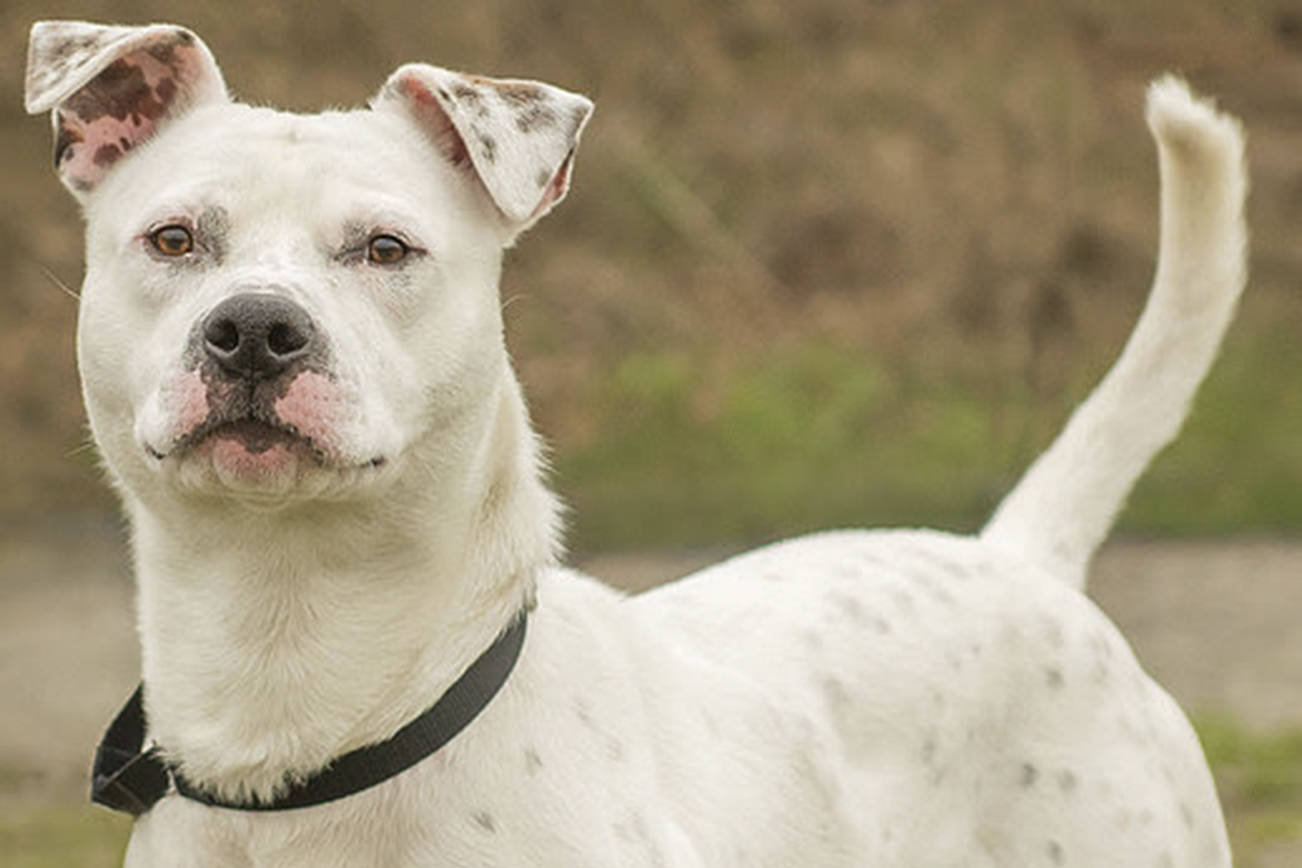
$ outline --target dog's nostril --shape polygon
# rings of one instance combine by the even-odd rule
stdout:
[[[243,378],[262,379],[279,376],[298,360],[306,356],[315,344],[315,329],[312,319],[301,306],[275,293],[249,292],[231,296],[219,303],[205,318],[201,333],[204,353],[227,374]]]
[[[232,352],[238,347],[240,340],[239,330],[233,321],[229,319],[219,319],[209,323],[205,329],[204,337],[207,343],[219,350],[226,352]]]
[[[279,356],[289,355],[302,349],[308,342],[309,337],[304,330],[296,327],[292,323],[280,322],[272,325],[267,336],[267,344],[272,353]]]

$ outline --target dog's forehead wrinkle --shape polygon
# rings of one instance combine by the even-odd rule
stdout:
[[[194,221],[206,213],[213,227],[226,229],[217,246],[233,260],[297,243],[306,256],[337,255],[345,241],[356,247],[364,231],[390,231],[437,256],[500,255],[502,239],[497,221],[466,218],[486,213],[485,197],[430,153],[428,145],[397,116],[364,111],[299,116],[264,108],[230,105],[206,107],[177,122],[148,145],[158,161],[180,167],[176,173],[161,173],[141,160],[126,160],[101,189],[119,188],[123,195],[96,196],[85,211],[92,228],[120,234],[113,246],[121,248],[153,222],[184,214]],[[277,168],[269,172],[268,158]]]
[[[267,251],[312,238],[315,248],[323,247],[335,253],[362,245],[373,234],[398,234],[406,243],[447,256],[483,247],[491,252],[500,249],[495,237],[475,228],[473,221],[455,219],[460,210],[452,207],[427,210],[418,206],[423,202],[438,201],[439,191],[435,183],[379,186],[369,177],[341,175],[330,185],[319,185],[320,171],[304,171],[296,177],[269,184],[257,193],[231,201],[230,189],[254,187],[259,181],[256,172],[240,173],[236,179],[214,179],[201,185],[188,199],[196,203],[168,206],[161,210],[194,212],[211,217],[214,226],[226,230],[232,245],[239,245],[251,252]]]
[[[303,202],[312,191],[336,190],[341,186],[370,189],[398,199],[416,192],[429,197],[431,188],[457,188],[458,176],[432,159],[418,176],[408,170],[412,162],[429,157],[429,147],[399,119],[384,114],[361,111],[300,115],[262,107],[230,104],[204,107],[177,121],[149,144],[161,161],[179,168],[173,176],[158,177],[156,166],[134,174],[133,185],[170,190],[180,186],[200,186],[221,190],[238,181],[243,192],[255,191],[269,186],[279,193],[259,198]],[[321,184],[321,177],[330,177],[331,184]],[[295,191],[292,199],[285,198],[288,191]]]

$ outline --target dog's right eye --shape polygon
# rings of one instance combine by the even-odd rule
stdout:
[[[367,250],[367,257],[371,262],[382,265],[389,265],[396,264],[404,259],[409,251],[408,245],[400,239],[392,235],[380,234],[369,239]]]
[[[190,253],[194,247],[193,237],[189,229],[181,225],[171,224],[155,230],[147,237],[155,250],[166,257],[179,257]]]

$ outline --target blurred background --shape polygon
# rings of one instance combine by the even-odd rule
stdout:
[[[399,63],[420,59],[475,72],[545,79],[596,99],[569,199],[510,252],[502,291],[510,343],[539,427],[552,447],[553,483],[572,507],[569,540],[574,559],[628,588],[641,587],[743,546],[827,525],[927,525],[972,531],[1115,357],[1144,300],[1156,246],[1156,161],[1141,117],[1145,82],[1175,69],[1244,120],[1250,135],[1252,278],[1239,318],[1183,435],[1140,484],[1098,569],[1096,596],[1194,718],[1213,758],[1243,866],[1302,865],[1302,518],[1302,8],[1293,0],[1000,0],[824,0],[691,3],[686,0],[262,3],[81,2],[8,2],[0,12],[0,175],[9,203],[0,220],[0,650],[0,853],[9,865],[116,865],[125,828],[113,817],[76,806],[91,745],[135,677],[125,534],[85,433],[72,345],[81,278],[81,218],[51,172],[49,121],[21,114],[26,32],[36,18],[184,22],[205,38],[239,98],[303,111],[362,104]]]

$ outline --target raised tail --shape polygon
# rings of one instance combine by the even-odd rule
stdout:
[[[1084,588],[1087,564],[1107,533],[1134,484],[1154,456],[1178,434],[1196,390],[1210,368],[1246,280],[1246,230],[1242,211],[1247,190],[1240,123],[1195,96],[1184,82],[1169,75],[1149,85],[1146,120],[1158,146],[1161,183],[1161,222],[1159,256],[1153,286],[1144,310],[1119,359],[1094,391],[1076,410],[1052,446],[1040,456],[1000,505],[980,535],[983,540],[1036,562],[1075,587]]]

